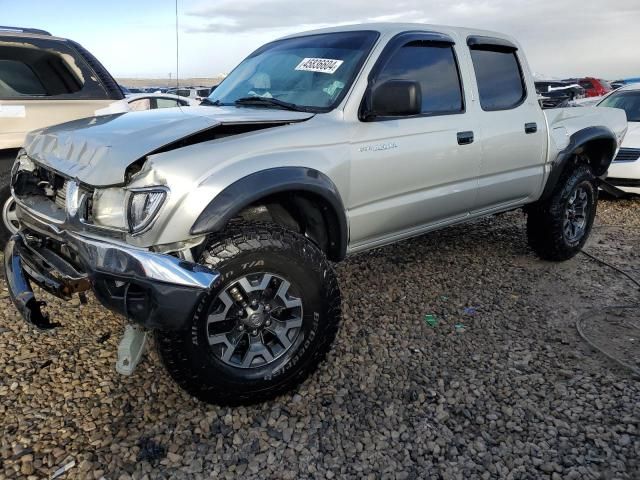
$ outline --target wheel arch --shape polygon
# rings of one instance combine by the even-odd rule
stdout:
[[[330,260],[337,261],[342,260],[346,255],[348,239],[348,226],[345,209],[337,187],[329,177],[320,171],[306,167],[277,167],[256,172],[234,182],[221,191],[202,211],[191,228],[191,234],[196,235],[219,232],[234,218],[253,208],[264,207],[281,221],[277,222],[288,226],[287,217],[296,222],[304,232],[321,247]]]
[[[560,152],[554,162],[543,192],[541,199],[547,198],[551,195],[560,179],[567,170],[577,165],[586,163],[592,168],[594,175],[598,177],[606,173],[614,157],[618,144],[615,134],[607,126],[594,126],[582,129],[572,134],[568,146]]]

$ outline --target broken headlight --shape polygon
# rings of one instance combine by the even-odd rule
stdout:
[[[129,231],[134,234],[142,232],[148,228],[156,217],[167,195],[167,190],[163,188],[146,188],[144,189],[137,189],[131,191],[128,204],[128,219]]]
[[[121,188],[108,188],[106,189],[96,189],[93,194],[89,219],[95,225],[114,228],[121,230],[127,230],[128,226],[125,207],[126,203],[126,191]]]

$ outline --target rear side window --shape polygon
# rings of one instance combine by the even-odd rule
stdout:
[[[210,89],[200,89],[198,90],[197,91],[197,96],[202,97],[208,97],[210,93]]]
[[[46,89],[33,70],[29,66],[22,62],[14,60],[0,60],[0,96],[5,97],[18,97],[26,95],[42,96],[46,95]]]
[[[64,42],[33,38],[26,39],[19,37],[3,36],[0,40],[0,99],[109,99],[108,94],[95,73],[80,54]]]
[[[582,80],[578,82],[580,86],[586,89],[591,89],[595,88],[592,82],[588,80]]]
[[[420,41],[413,41],[398,49],[390,58],[376,78],[376,83],[382,83],[389,80],[408,80],[420,82],[422,97],[422,114],[434,114],[457,113],[464,111],[462,88],[456,58],[451,44]]]
[[[59,55],[49,52],[37,52],[29,51],[21,60],[0,58],[0,95],[4,98],[37,97],[47,97],[74,93],[82,89],[83,83],[72,71],[64,59]]]
[[[180,96],[186,97],[190,97],[191,92],[189,91],[191,90],[183,89],[177,89],[175,93]]]
[[[479,46],[471,48],[471,55],[479,91],[481,108],[486,111],[505,110],[515,108],[523,102],[526,96],[526,91],[520,65],[515,50]]]

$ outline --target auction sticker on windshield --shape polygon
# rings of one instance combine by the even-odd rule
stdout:
[[[341,60],[320,58],[304,58],[298,65],[294,70],[302,71],[306,71],[324,73],[331,74],[335,73],[340,66],[345,62]]]

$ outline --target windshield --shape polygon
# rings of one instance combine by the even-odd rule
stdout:
[[[335,108],[349,89],[378,36],[378,32],[368,31],[355,31],[313,35],[280,40],[265,45],[246,58],[212,93],[205,104],[222,105],[241,105],[265,108],[281,108],[286,104],[289,108],[318,112],[325,112]]]
[[[625,91],[612,94],[597,105],[597,106],[606,107],[618,108],[625,111],[627,116],[627,121],[632,122],[640,122],[640,90],[635,91]]]

